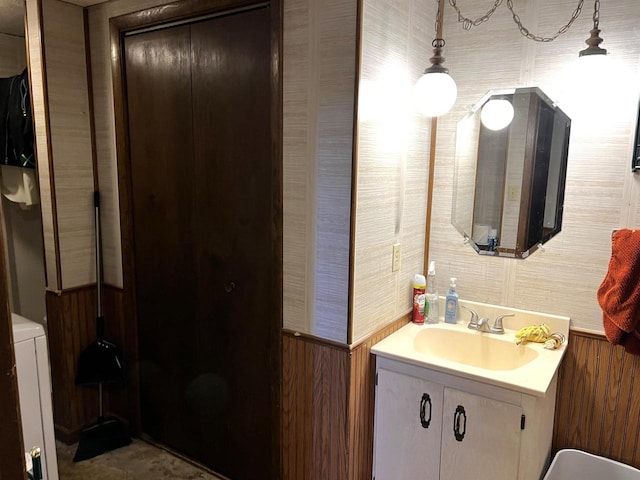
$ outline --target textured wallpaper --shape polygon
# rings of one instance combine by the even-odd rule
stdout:
[[[638,228],[640,221],[640,177],[629,172],[640,85],[640,4],[634,0],[601,3],[600,21],[601,35],[610,54],[610,70],[584,74],[577,70],[575,62],[592,26],[593,6],[585,4],[583,13],[568,32],[551,43],[536,43],[521,36],[504,4],[486,24],[464,31],[457,22],[454,10],[447,5],[445,13],[446,64],[458,85],[459,95],[453,110],[439,120],[430,256],[438,265],[438,287],[444,293],[450,275],[458,278],[458,291],[461,298],[571,317],[573,327],[602,331],[601,314],[596,298],[596,291],[606,272],[611,250],[610,239],[613,228]],[[456,124],[470,107],[490,88],[538,86],[571,117],[572,123],[562,232],[525,260],[484,257],[477,255],[450,223]],[[569,19],[576,4],[573,0],[555,1],[530,0],[517,2],[516,9],[524,24],[533,32],[549,36]],[[467,0],[461,4],[469,16],[479,16],[487,9],[487,1]]]
[[[431,120],[418,115],[413,109],[412,88],[429,62],[437,2],[406,0],[364,0],[363,5],[362,44],[357,151],[357,185],[353,299],[353,342],[360,340],[387,323],[407,313],[411,307],[412,280],[415,273],[422,273],[423,267]],[[392,272],[393,244],[401,244],[401,264],[398,271]]]
[[[356,27],[356,3],[343,0],[316,2],[309,0],[284,1],[283,66],[283,266],[284,328],[344,343],[347,342],[352,159],[353,151],[353,117],[355,93]]]

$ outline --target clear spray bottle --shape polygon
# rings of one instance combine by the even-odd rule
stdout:
[[[431,324],[435,324],[439,322],[439,299],[435,284],[435,261],[431,261],[428,270],[426,291],[425,294],[427,307],[426,308],[427,323]]]

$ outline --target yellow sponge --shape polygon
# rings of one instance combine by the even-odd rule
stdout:
[[[544,343],[548,338],[550,334],[550,327],[544,323],[540,325],[536,325],[525,327],[519,330],[515,335],[516,339],[515,341],[518,345],[522,343],[527,341],[539,343]]]

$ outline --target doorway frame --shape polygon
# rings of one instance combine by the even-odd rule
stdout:
[[[271,228],[271,263],[276,268],[267,289],[274,300],[273,310],[268,315],[270,326],[270,349],[272,357],[268,359],[272,372],[271,399],[272,413],[271,440],[273,455],[271,461],[271,478],[278,479],[282,476],[281,426],[282,343],[281,339],[283,307],[282,284],[283,215],[282,156],[282,76],[281,72],[282,44],[282,0],[183,0],[115,17],[109,18],[112,83],[113,87],[118,185],[123,271],[123,312],[131,320],[126,323],[124,352],[129,356],[131,365],[136,365],[139,356],[135,280],[134,235],[132,211],[133,199],[129,144],[129,125],[127,111],[124,60],[124,37],[127,32],[179,22],[187,22],[198,17],[248,9],[268,4],[271,25],[270,42],[271,135],[270,148],[272,170],[271,180],[275,193],[270,206]],[[130,410],[134,416],[129,421],[137,432],[141,431],[139,372],[133,368],[130,375],[131,401]]]

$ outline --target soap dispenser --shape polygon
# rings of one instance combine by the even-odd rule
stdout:
[[[450,284],[449,291],[446,296],[445,305],[445,323],[455,324],[457,322],[458,304],[458,295],[456,291],[456,278],[452,277],[450,280]]]

